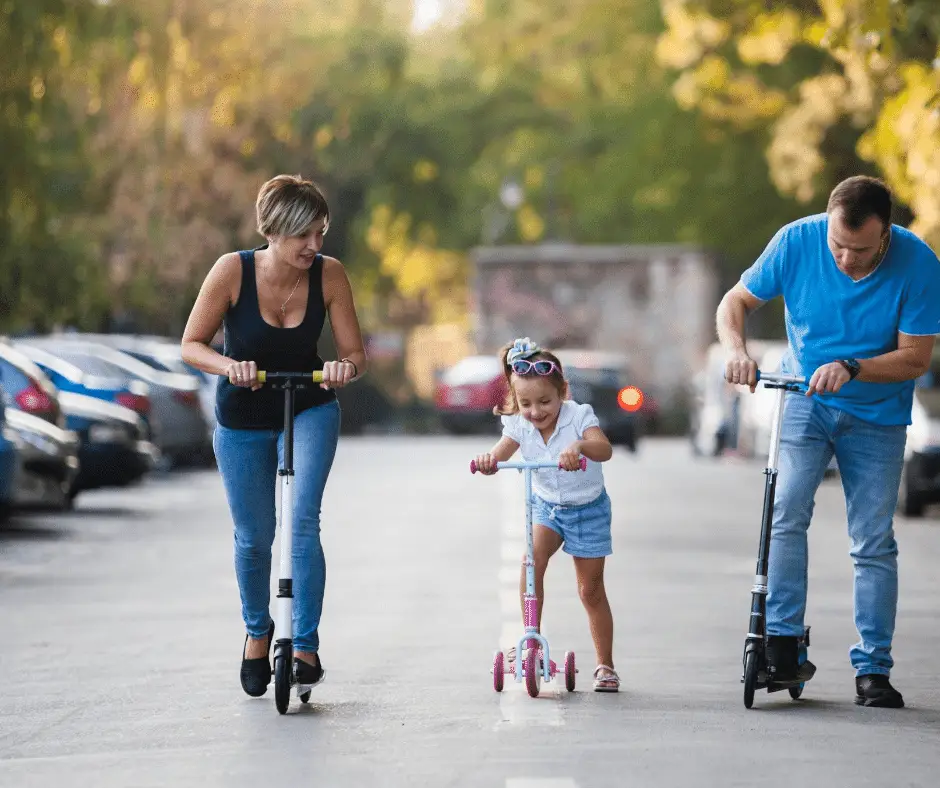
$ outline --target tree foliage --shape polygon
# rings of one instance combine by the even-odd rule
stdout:
[[[469,274],[466,252],[476,244],[568,240],[579,242],[686,242],[704,244],[721,254],[730,275],[755,256],[778,225],[819,204],[833,180],[860,170],[884,174],[913,214],[916,228],[935,242],[940,231],[937,24],[934,0],[780,0],[474,0],[461,19],[417,35],[409,29],[410,0],[339,0],[326,6],[303,0],[0,0],[0,145],[7,155],[0,157],[0,328],[13,331],[65,323],[95,328],[129,315],[141,330],[179,331],[204,274],[221,253],[261,242],[254,229],[253,204],[260,183],[277,172],[301,172],[322,184],[335,215],[325,249],[347,263],[368,330],[466,320]],[[518,203],[500,199],[508,183],[517,185]]]
[[[841,177],[863,168],[883,176],[913,214],[913,229],[935,244],[940,243],[940,21],[935,0],[784,0],[770,4],[744,0],[661,0],[668,29],[658,42],[658,61],[681,72],[673,91],[679,103],[736,128],[768,127],[772,133],[766,155],[772,179],[779,190],[804,202],[812,200]]]

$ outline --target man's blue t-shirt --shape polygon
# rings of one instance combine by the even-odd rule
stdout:
[[[885,258],[873,272],[856,282],[839,269],[827,243],[828,215],[819,214],[791,223],[777,233],[758,260],[741,275],[742,285],[762,302],[783,295],[789,348],[782,370],[809,378],[819,366],[844,358],[866,359],[898,349],[898,332],[910,335],[935,335],[940,333],[940,262],[929,246],[908,230],[892,224],[890,244]],[[846,383],[838,394],[826,394],[819,401],[873,423],[884,425],[910,425],[914,380],[898,383],[873,383],[856,380]]]

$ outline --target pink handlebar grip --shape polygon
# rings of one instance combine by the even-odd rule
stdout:
[[[587,465],[587,460],[585,457],[581,457],[579,461],[579,469],[582,471],[586,471]],[[563,470],[563,467],[559,462],[558,468]]]
[[[470,472],[474,475],[477,471],[477,465],[475,459],[470,461]]]

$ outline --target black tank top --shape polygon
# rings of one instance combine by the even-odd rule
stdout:
[[[323,257],[317,254],[309,271],[309,289],[305,315],[300,325],[292,328],[280,328],[269,325],[261,315],[256,284],[255,265],[255,250],[239,251],[242,274],[238,301],[228,309],[224,319],[224,355],[236,361],[255,361],[259,370],[304,372],[323,369],[323,361],[318,354],[317,344],[324,324],[326,313],[322,289]],[[284,392],[265,386],[256,391],[232,385],[226,377],[218,381],[216,397],[216,417],[223,427],[239,429],[281,429],[284,423]],[[312,384],[297,391],[295,397],[295,413],[336,399],[335,391],[321,389],[318,384]]]

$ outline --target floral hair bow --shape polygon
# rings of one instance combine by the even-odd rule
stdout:
[[[517,338],[508,352],[507,357],[507,362],[510,366],[516,361],[522,359],[526,359],[540,352],[541,348],[527,337],[523,338]]]

